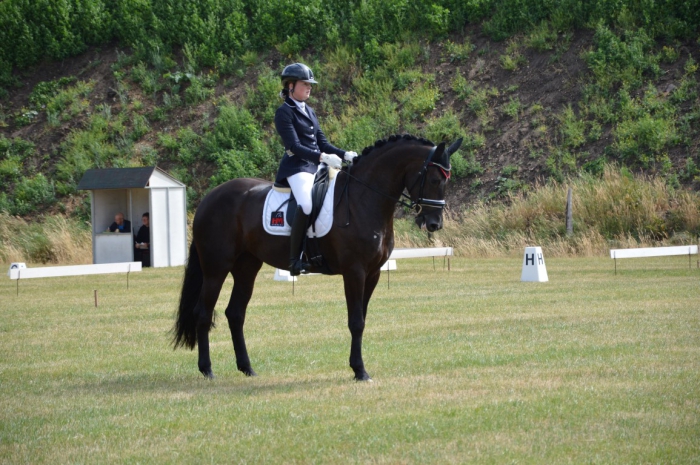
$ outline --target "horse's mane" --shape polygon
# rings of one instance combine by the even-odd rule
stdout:
[[[376,150],[385,146],[388,144],[399,143],[403,141],[416,141],[424,145],[430,146],[434,146],[435,144],[425,138],[421,138],[408,134],[398,134],[396,135],[392,135],[385,139],[377,140],[374,145],[369,146],[363,149],[361,155],[353,162],[356,164]]]

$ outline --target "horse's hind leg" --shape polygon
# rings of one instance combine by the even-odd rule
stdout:
[[[243,327],[245,322],[246,310],[252,295],[256,277],[262,265],[262,261],[249,254],[244,254],[237,260],[231,273],[234,279],[234,284],[229,304],[225,312],[228,322],[232,338],[236,359],[237,369],[248,376],[255,376],[256,374],[251,366],[244,338]]]
[[[215,377],[212,370],[209,348],[209,333],[211,329],[213,320],[214,310],[221,288],[226,277],[226,272],[215,276],[205,275],[199,300],[195,308],[195,312],[198,316],[196,330],[197,334],[198,354],[198,366],[201,373],[206,377],[211,379]]]

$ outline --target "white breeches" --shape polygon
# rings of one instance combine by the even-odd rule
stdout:
[[[301,172],[288,177],[287,179],[296,199],[298,206],[300,206],[305,214],[310,214],[312,210],[312,199],[311,195],[315,176],[313,173]]]

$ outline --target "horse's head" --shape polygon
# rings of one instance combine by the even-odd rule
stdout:
[[[442,228],[443,224],[443,211],[445,204],[445,188],[450,176],[451,165],[450,156],[459,149],[462,142],[461,137],[448,148],[444,142],[432,148],[425,161],[421,170],[414,180],[409,181],[409,195],[418,208],[418,213],[415,219],[416,225],[421,228],[425,225],[428,231],[433,232]]]

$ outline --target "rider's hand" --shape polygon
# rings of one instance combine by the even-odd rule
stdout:
[[[340,169],[342,166],[342,161],[337,155],[331,154],[322,153],[320,157],[320,161],[327,164],[330,168]]]
[[[346,151],[344,155],[344,160],[350,164],[351,164],[355,161],[354,160],[358,155],[356,152],[352,151]]]

